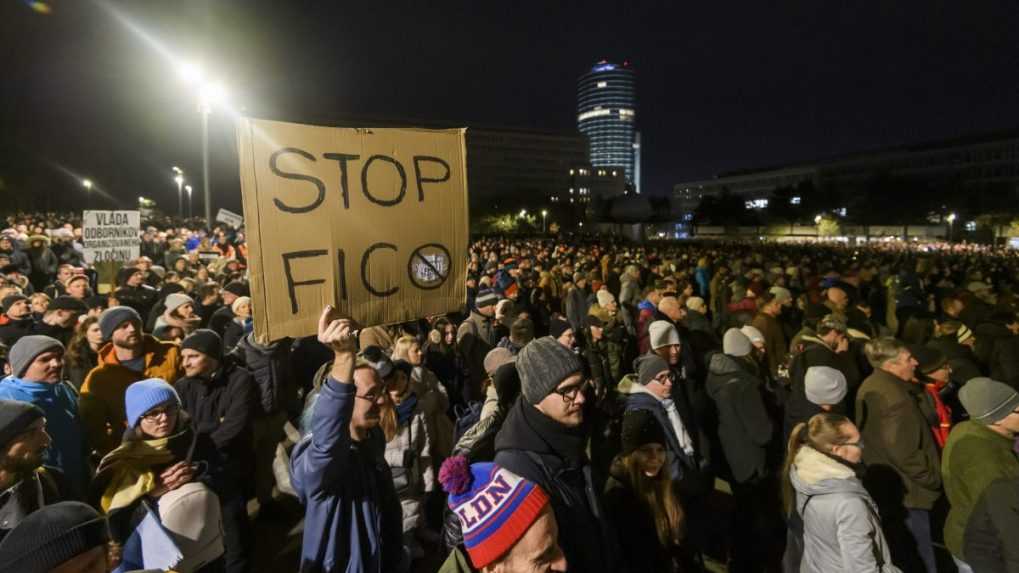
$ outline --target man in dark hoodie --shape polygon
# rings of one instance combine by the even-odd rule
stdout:
[[[755,368],[750,361],[753,346],[749,338],[737,329],[731,328],[723,336],[723,352],[711,356],[706,384],[707,391],[716,404],[719,418],[719,437],[730,472],[728,478],[737,506],[733,524],[733,539],[739,540],[734,548],[729,572],[760,571],[781,560],[781,554],[775,554],[775,547],[781,547],[781,541],[775,538],[774,532],[783,530],[778,503],[778,485],[775,480],[769,458],[769,451],[773,443],[774,428],[762,395],[762,381],[754,374]]]
[[[588,438],[584,417],[585,393],[590,383],[582,376],[583,365],[579,358],[550,336],[533,341],[521,350],[515,363],[521,379],[521,398],[516,401],[496,438],[495,464],[538,484],[549,496],[562,535],[560,542],[571,569],[593,573],[622,571],[624,566],[618,562],[618,541],[603,514],[590,464],[585,454]]]
[[[846,323],[833,315],[827,315],[818,322],[814,333],[802,336],[800,340],[800,352],[795,355],[790,364],[790,388],[785,407],[784,418],[784,435],[787,439],[796,424],[809,420],[812,416],[821,412],[821,408],[808,400],[805,391],[805,377],[808,369],[815,366],[826,366],[840,371],[846,379],[848,391],[847,398],[835,409],[839,413],[848,413],[855,398],[855,393],[861,381],[860,373],[850,352]]]
[[[177,381],[174,386],[180,396],[183,409],[190,414],[198,439],[198,449],[209,453],[203,457],[218,460],[213,470],[212,487],[220,498],[224,530],[226,572],[231,573],[243,573],[251,570],[250,558],[253,539],[246,507],[249,480],[253,469],[253,456],[251,451],[253,419],[257,408],[256,387],[249,372],[228,356],[223,357],[222,342],[216,333],[206,329],[198,329],[181,343],[181,356],[185,376]]]
[[[7,236],[0,236],[0,255],[6,255],[9,259],[11,265],[15,266],[20,274],[27,276],[31,274],[32,270],[30,259],[26,253],[20,249],[18,245],[14,240]]]
[[[479,292],[475,302],[475,307],[468,318],[460,326],[457,332],[457,348],[466,363],[466,367],[469,373],[469,379],[464,390],[464,399],[469,402],[482,399],[482,385],[487,376],[484,367],[484,359],[488,352],[496,347],[499,340],[494,324],[495,306],[498,301],[498,296],[494,291],[486,289]]]
[[[136,267],[123,267],[117,273],[117,289],[113,296],[124,306],[130,307],[137,311],[140,316],[145,317],[149,316],[158,294],[156,290],[145,284],[144,272]]]
[[[0,343],[10,347],[22,337],[30,334],[34,325],[29,298],[21,294],[11,294],[2,300],[3,314],[0,318]]]

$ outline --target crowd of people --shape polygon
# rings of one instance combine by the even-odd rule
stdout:
[[[254,333],[244,237],[239,230],[160,220],[141,230],[141,257],[122,266],[108,291],[84,259],[76,220],[53,214],[11,216],[0,234],[0,337],[5,378],[0,381],[0,572],[106,571],[253,572],[259,522],[304,518],[294,571],[701,572],[714,562],[734,571],[1019,572],[1019,554],[1007,540],[1019,516],[1019,257],[1002,248],[893,242],[868,245],[695,242],[624,243],[602,238],[493,237],[474,240],[466,254],[468,300],[460,311],[395,325],[364,326],[326,306],[313,336],[267,342]]]

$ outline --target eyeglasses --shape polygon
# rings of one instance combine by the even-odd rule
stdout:
[[[164,415],[168,418],[178,413],[179,409],[176,405],[171,405],[169,406],[159,407],[151,410],[142,415],[142,419],[153,421]]]
[[[561,396],[565,404],[572,404],[576,399],[579,394],[587,390],[587,389],[591,384],[591,380],[586,380],[582,383],[564,388],[556,388],[553,392]]]
[[[860,449],[861,451],[864,450],[865,444],[864,445],[864,441],[861,437],[860,441],[841,444],[842,446],[851,447],[856,447]]]
[[[360,399],[368,401],[372,403],[378,403],[383,396],[382,392],[377,392],[373,393],[369,393],[365,395],[359,395],[355,394],[354,397]]]
[[[671,371],[657,375],[652,380],[662,384],[671,383],[675,383],[676,379],[676,375]]]

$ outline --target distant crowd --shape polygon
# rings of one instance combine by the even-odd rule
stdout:
[[[10,216],[0,234],[0,340],[5,374],[0,383],[0,571],[254,571],[258,524],[304,520],[293,571],[686,572],[717,566],[742,571],[1019,571],[1019,554],[1008,536],[1019,526],[1019,257],[1006,248],[886,241],[865,246],[721,242],[653,242],[641,245],[594,237],[482,237],[466,252],[468,298],[461,311],[402,324],[366,327],[326,306],[315,335],[268,342],[254,333],[244,230],[171,220],[145,222],[139,257],[120,268],[110,289],[101,293],[96,270],[84,262],[79,221],[55,213]]]

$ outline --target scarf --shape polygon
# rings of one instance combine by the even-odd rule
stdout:
[[[409,423],[415,411],[418,401],[417,393],[411,392],[404,399],[400,404],[396,405],[396,411],[399,426],[403,426]]]
[[[552,453],[565,460],[570,467],[581,467],[586,461],[585,449],[587,436],[585,423],[575,427],[569,427],[562,424],[545,415],[521,398],[518,402],[523,421],[534,433],[538,438],[546,444]]]
[[[163,468],[175,462],[189,459],[196,437],[185,418],[179,418],[177,427],[178,432],[165,438],[145,440],[135,438],[133,430],[127,433],[122,444],[104,457],[100,463],[96,478],[96,483],[100,489],[99,507],[107,514],[118,509],[129,507],[136,501],[155,490],[158,485],[157,468]]]

